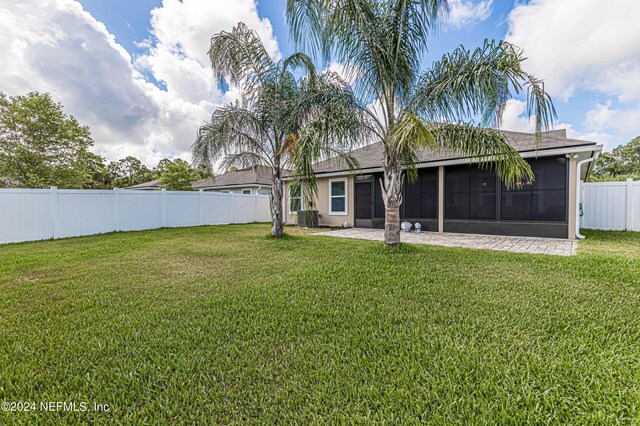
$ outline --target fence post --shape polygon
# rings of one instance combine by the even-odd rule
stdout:
[[[228,219],[228,223],[235,223],[233,222],[234,214],[234,193],[230,191],[229,196],[230,200],[229,205]]]
[[[120,223],[120,190],[119,188],[115,188],[113,189],[114,193],[114,205],[113,209],[114,221],[114,227],[116,232],[121,230]]]
[[[256,193],[254,196],[254,213],[253,222],[258,222],[258,217],[259,205],[258,203],[259,199],[259,195],[256,189]]]
[[[166,227],[167,220],[166,207],[166,189],[162,187],[161,192],[161,212],[162,228]]]
[[[51,238],[58,238],[58,226],[59,226],[58,222],[59,218],[58,209],[58,192],[57,187],[53,186],[50,189],[50,197],[51,219]]]
[[[626,218],[625,225],[627,231],[632,231],[632,224],[633,214],[632,210],[633,206],[632,202],[633,200],[633,179],[629,177],[626,181]]]
[[[204,225],[204,193],[203,189],[199,189],[199,223],[200,225]]]

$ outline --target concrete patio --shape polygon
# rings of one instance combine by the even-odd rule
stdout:
[[[422,244],[466,248],[505,251],[519,253],[542,254],[564,256],[571,256],[576,254],[578,242],[570,240],[560,239],[504,236],[468,234],[425,232],[420,233],[410,232],[411,233],[401,232],[401,241],[412,244]],[[312,235],[380,241],[384,241],[384,229],[349,228],[316,233]]]

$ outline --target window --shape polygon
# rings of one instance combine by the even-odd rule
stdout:
[[[474,166],[449,167],[445,171],[445,219],[459,219],[496,220],[496,175],[492,172],[480,169]]]
[[[519,188],[507,189],[503,183],[501,202],[502,220],[540,221],[557,221],[562,222],[566,221],[566,158],[551,158],[534,160],[530,162],[531,167],[534,174],[534,181]]]
[[[329,193],[330,197],[329,201],[330,209],[330,214],[337,215],[347,215],[347,179],[342,179],[340,180],[329,180]]]
[[[298,187],[294,190],[293,186],[289,185],[289,213],[295,213],[301,210],[302,200],[301,193],[301,189],[302,188]]]
[[[382,189],[380,181],[384,178],[382,174],[374,175],[374,218],[385,218],[385,208],[383,199],[382,194]]]
[[[436,168],[429,169],[420,169],[417,180],[414,182],[405,181],[403,201],[404,207],[404,218],[417,219],[437,219],[438,211],[438,178]]]
[[[372,219],[372,187],[373,189],[372,181],[360,181],[356,179],[355,186],[355,205],[354,207],[356,219],[364,219],[368,220]]]
[[[252,193],[250,189],[244,189],[243,191],[242,189],[242,194],[247,195],[251,195],[251,193]]]

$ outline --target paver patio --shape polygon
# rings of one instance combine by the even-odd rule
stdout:
[[[522,253],[557,255],[562,256],[575,256],[578,242],[570,240],[546,238],[522,237],[487,235],[427,232],[416,233],[412,232],[402,232],[401,241],[412,244],[422,244],[466,248],[495,250]],[[379,241],[384,241],[384,229],[349,228],[317,233],[312,235],[328,236]]]

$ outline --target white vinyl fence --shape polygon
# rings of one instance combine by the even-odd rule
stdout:
[[[581,194],[583,213],[581,220],[581,227],[591,229],[640,231],[640,181],[634,181],[630,179],[625,182],[603,182],[583,183]]]
[[[0,243],[16,242],[96,234],[117,231],[142,230],[155,228],[259,222],[270,222],[269,197],[264,195],[247,195],[230,193],[181,191],[101,190],[59,190],[54,187],[50,189],[0,189]]]

